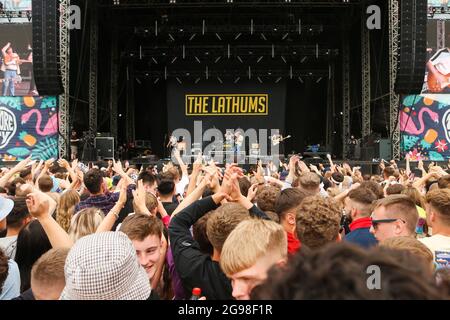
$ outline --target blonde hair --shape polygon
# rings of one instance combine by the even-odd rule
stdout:
[[[104,216],[101,210],[97,208],[87,208],[80,211],[75,215],[71,218],[71,224],[69,230],[69,235],[71,239],[75,242],[79,239],[85,236],[95,233],[97,229],[103,220]]]
[[[75,212],[75,207],[80,201],[80,196],[75,190],[69,190],[62,194],[60,200],[56,216],[56,220],[59,225],[67,232],[69,231],[70,223],[73,216]]]
[[[152,194],[147,192],[145,195],[145,204],[147,208],[150,212],[156,208],[158,207],[158,201],[156,197]],[[137,212],[136,203],[134,198],[133,200],[133,208],[134,212]]]
[[[250,219],[242,222],[230,233],[223,246],[220,259],[220,266],[226,275],[230,276],[253,266],[257,260],[270,252],[279,253],[280,258],[287,258],[287,240],[286,233],[282,226],[272,221],[257,219]]]
[[[389,238],[381,242],[380,246],[397,250],[404,250],[409,252],[415,256],[419,258],[429,266],[433,265],[433,255],[429,248],[422,243],[418,240],[414,238],[406,236],[398,237]]]
[[[31,271],[31,279],[32,283],[38,283],[42,285],[50,286],[60,282],[65,282],[65,278],[64,269],[66,259],[70,249],[68,248],[56,248],[48,251],[39,258],[34,264]]]

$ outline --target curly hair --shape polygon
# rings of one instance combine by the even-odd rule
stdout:
[[[226,203],[215,210],[208,219],[207,222],[206,230],[208,238],[212,245],[214,249],[221,251],[225,241],[228,236],[241,221],[248,219],[250,219],[250,215],[247,209],[236,203]]]
[[[377,182],[373,181],[365,181],[360,184],[360,187],[362,187],[366,188],[370,190],[376,195],[378,199],[380,199],[384,197],[384,192],[382,187]]]
[[[275,207],[276,201],[280,193],[280,191],[277,187],[267,186],[260,189],[262,190],[258,190],[256,198],[256,200],[258,208],[265,212],[266,211],[275,211]]]
[[[438,286],[429,267],[407,251],[375,247],[369,250],[347,243],[334,243],[317,250],[303,250],[293,257],[285,269],[272,268],[266,282],[252,291],[252,299],[268,300],[272,299],[281,300],[357,300],[380,299],[386,300],[437,299],[448,299],[448,293],[443,286]],[[373,290],[368,287],[369,277],[374,273],[369,271],[371,266],[377,266],[381,272],[380,289]]]
[[[0,248],[0,293],[2,292],[3,288],[3,286],[7,278],[9,270],[8,259],[8,258],[4,252],[3,249]]]
[[[305,198],[297,209],[296,218],[296,230],[299,240],[305,245],[312,249],[315,249],[321,247],[327,243],[336,241],[339,234],[340,222],[342,214],[336,202],[332,199],[319,196],[314,196]]]
[[[79,193],[73,190],[69,190],[62,194],[59,202],[57,211],[56,220],[59,225],[67,232],[68,232],[70,225],[71,219],[75,212],[75,206],[80,202],[80,198]]]

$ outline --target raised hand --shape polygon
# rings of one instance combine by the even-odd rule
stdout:
[[[133,190],[132,193],[134,198],[134,202],[137,210],[139,211],[138,213],[150,214],[145,201],[146,197],[146,193],[143,185],[143,181],[139,180],[137,184],[136,190]]]
[[[48,199],[40,192],[34,192],[27,195],[26,202],[29,213],[34,217],[38,219],[45,216],[50,214],[49,212],[50,204]]]
[[[64,159],[60,159],[56,162],[58,162],[59,166],[66,169],[70,168],[70,166],[68,162],[66,162],[68,161]]]
[[[258,185],[259,184],[254,184],[249,188],[247,198],[249,201],[253,201],[256,196]]]

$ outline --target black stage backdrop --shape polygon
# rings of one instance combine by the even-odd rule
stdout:
[[[253,128],[259,133],[259,129],[277,129],[284,135],[286,99],[286,83],[282,81],[275,83],[260,84],[252,82],[226,83],[221,84],[217,82],[206,82],[195,84],[180,84],[174,80],[167,83],[168,128],[170,132],[183,128],[190,132],[192,139],[194,138],[194,122],[201,121],[203,132],[211,128],[219,129],[224,135],[227,129],[241,129],[245,131]],[[272,131],[268,130],[267,136],[271,135]]]

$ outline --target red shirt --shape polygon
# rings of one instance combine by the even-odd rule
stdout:
[[[350,230],[353,231],[357,229],[366,228],[370,228],[372,224],[372,220],[371,217],[364,217],[366,218],[361,218],[353,221],[349,226]]]
[[[288,252],[290,254],[295,254],[300,249],[301,245],[300,241],[294,233],[291,233],[287,232]]]

